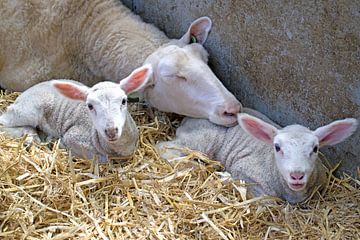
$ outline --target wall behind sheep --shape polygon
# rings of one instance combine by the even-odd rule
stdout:
[[[340,118],[349,117],[360,118],[360,1],[345,0],[319,1],[256,1],[234,0],[223,1],[207,0],[171,0],[167,1],[155,0],[123,0],[124,3],[147,22],[153,23],[167,33],[169,37],[178,38],[186,31],[189,24],[198,17],[208,15],[213,21],[213,28],[206,45],[210,55],[210,65],[216,74],[244,105],[259,110],[281,125],[299,123],[314,128]],[[340,171],[346,171],[358,176],[360,163],[360,128],[348,141],[336,146],[322,149],[333,164],[342,161]]]

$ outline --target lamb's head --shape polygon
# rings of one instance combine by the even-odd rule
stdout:
[[[186,33],[181,39],[172,41],[159,49],[149,56],[145,62],[151,64],[154,70],[152,83],[143,90],[143,94],[147,101],[154,107],[162,111],[169,112],[173,112],[191,117],[208,119],[214,123],[227,126],[233,125],[237,122],[236,115],[241,109],[241,104],[224,86],[208,66],[208,54],[203,45],[211,28],[211,20],[207,17],[202,17],[193,22]]]
[[[318,164],[318,156],[319,148],[326,145],[333,145],[342,142],[352,134],[356,129],[358,124],[356,119],[350,118],[335,121],[327,125],[312,131],[305,127],[300,125],[291,125],[282,129],[278,129],[271,125],[255,117],[245,114],[238,114],[238,122],[245,131],[257,139],[272,145],[273,149],[277,168],[290,189],[294,191],[301,191],[306,188],[310,177],[315,170],[315,165]]]
[[[83,101],[85,102],[92,120],[93,125],[102,138],[111,143],[115,143],[120,139],[125,122],[127,118],[127,95],[138,90],[146,84],[152,73],[152,69],[150,65],[146,65],[135,70],[126,78],[120,81],[120,83],[107,82],[101,82],[90,88],[86,86],[68,82],[55,80],[52,85],[61,93],[70,99]]]

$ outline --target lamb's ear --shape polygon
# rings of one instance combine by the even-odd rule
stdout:
[[[348,119],[338,120],[333,122],[329,124],[322,127],[320,127],[314,131],[312,132],[318,137],[319,141],[319,145],[321,146],[330,145],[334,145],[343,141],[354,133],[357,127],[358,123],[357,119],[351,118],[346,118]]]
[[[208,17],[201,17],[197,19],[190,25],[190,26],[187,32],[183,36],[180,40],[181,41],[185,43],[185,44],[196,43],[204,44],[208,36],[209,31],[210,31],[212,26],[212,22],[210,18]]]
[[[89,88],[86,86],[79,85],[72,83],[64,81],[59,80],[55,80],[53,81],[52,82],[52,86],[63,95],[69,98],[74,100],[78,100],[85,101],[87,97]]]
[[[244,113],[240,113],[237,115],[238,121],[238,122],[243,129],[249,134],[253,136],[253,137],[257,139],[265,142],[269,144],[272,144],[274,138],[277,133],[278,130],[273,126],[257,118]]]
[[[147,64],[143,66],[134,70],[127,78],[123,79],[120,83],[120,87],[124,90],[126,94],[131,94],[129,93],[135,92],[139,90],[146,85],[150,78],[152,74],[152,66],[149,64]]]

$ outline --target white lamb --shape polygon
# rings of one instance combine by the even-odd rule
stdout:
[[[12,136],[18,137],[26,134],[38,140],[37,129],[51,138],[61,138],[61,143],[68,148],[77,156],[90,159],[97,157],[100,162],[106,162],[108,156],[127,156],[132,154],[136,147],[139,134],[135,123],[127,110],[127,94],[136,91],[146,84],[152,72],[151,66],[145,66],[135,70],[125,79],[118,84],[113,82],[101,82],[90,88],[77,82],[69,80],[54,80],[40,83],[30,88],[20,95],[16,100],[0,117],[0,122],[3,126],[0,130]]]
[[[181,151],[173,148],[186,147],[203,152],[211,158],[221,161],[225,168],[234,178],[244,180],[249,184],[256,183],[249,186],[249,193],[253,196],[271,195],[282,198],[291,203],[301,202],[308,197],[316,187],[321,187],[326,181],[326,172],[318,156],[319,148],[326,145],[334,145],[346,139],[355,131],[358,123],[356,119],[349,118],[336,121],[312,131],[302,125],[292,125],[279,129],[255,117],[242,112],[237,118],[240,125],[230,128],[215,125],[206,120],[186,118],[177,130],[175,140],[158,144],[163,157],[168,158],[181,155]],[[250,112],[270,122],[266,117],[252,109]]]
[[[166,37],[163,32],[151,25],[143,22],[139,17],[135,15],[118,0],[11,0],[0,1],[0,86],[10,90],[23,91],[40,82],[50,79],[75,79],[89,86],[105,79],[111,81],[117,82],[122,79],[134,69],[145,63],[151,64],[154,70],[151,80],[143,92],[145,99],[154,107],[161,111],[172,112],[197,118],[205,118],[215,123],[223,125],[234,125],[236,121],[236,114],[240,111],[241,105],[236,99],[223,85],[207,65],[208,55],[203,45],[211,28],[211,20],[207,17],[199,18],[192,23],[187,32],[178,40],[172,40]]]

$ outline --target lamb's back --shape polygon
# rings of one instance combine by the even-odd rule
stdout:
[[[253,186],[249,188],[255,196],[275,193],[270,183],[273,182],[274,174],[274,165],[275,163],[273,159],[272,147],[254,138],[248,134],[238,125],[227,130],[225,139],[221,149],[216,155],[215,158],[222,162],[226,170],[231,174],[233,178],[243,180]]]
[[[57,91],[52,85],[52,81],[46,81],[38,84],[30,88],[21,94],[16,100],[14,104],[10,106],[11,110],[9,111],[15,111],[21,113],[24,119],[31,122],[31,126],[38,128],[47,135],[58,138],[63,136],[69,128],[75,125],[80,125],[86,128],[90,129],[91,125],[88,113],[84,102],[77,101],[68,99]],[[82,85],[82,84],[72,80],[61,80],[66,81]]]

